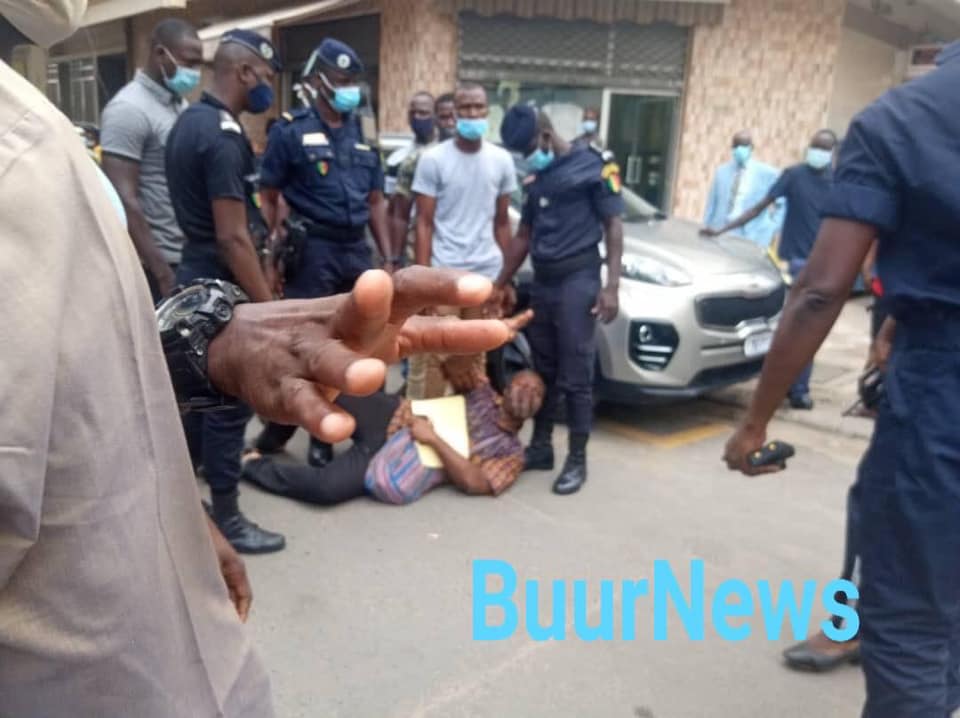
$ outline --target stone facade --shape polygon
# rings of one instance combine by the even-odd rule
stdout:
[[[826,123],[845,6],[844,0],[732,0],[725,8],[722,23],[714,27],[699,26],[694,29],[680,130],[679,160],[676,169],[673,199],[673,214],[697,220],[702,218],[710,183],[716,167],[729,159],[732,134],[747,127],[753,131],[756,158],[781,168],[800,161],[809,137]]]
[[[381,130],[387,132],[408,132],[407,109],[410,96],[416,91],[425,90],[436,95],[453,90],[456,82],[458,45],[458,28],[456,15],[436,0],[389,0],[382,2],[380,63],[381,69],[379,96],[379,121]]]

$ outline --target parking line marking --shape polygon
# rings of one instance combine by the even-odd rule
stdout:
[[[731,432],[734,427],[730,424],[717,422],[705,424],[667,434],[658,434],[646,431],[617,422],[611,421],[601,421],[600,427],[618,435],[637,440],[643,443],[652,445],[661,449],[674,449],[720,435]]]

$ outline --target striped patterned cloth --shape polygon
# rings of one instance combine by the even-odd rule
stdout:
[[[388,439],[387,443],[376,453],[369,464],[365,478],[365,488],[370,495],[383,502],[401,505],[413,502],[446,479],[442,470],[427,468],[420,461],[415,442],[407,428],[403,428]]]
[[[372,458],[365,477],[365,488],[374,498],[388,503],[405,504],[416,500],[428,491],[447,480],[445,471],[423,467],[408,427],[413,418],[409,401],[404,401],[396,411],[388,429],[389,440]],[[470,462],[480,465],[487,477],[492,495],[498,495],[514,483],[521,473],[523,465],[523,447],[516,434],[502,429],[499,424],[501,398],[484,379],[466,398],[467,423],[470,440]]]

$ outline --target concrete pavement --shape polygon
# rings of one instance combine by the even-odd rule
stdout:
[[[819,588],[840,570],[846,492],[865,441],[778,420],[770,434],[793,442],[799,451],[786,474],[751,480],[727,472],[718,459],[737,410],[709,401],[645,410],[605,410],[591,448],[591,480],[580,494],[562,499],[548,492],[552,474],[528,473],[501,499],[470,498],[444,488],[405,508],[386,506],[364,499],[331,509],[302,506],[244,487],[243,506],[259,523],[287,533],[288,547],[282,554],[248,559],[256,597],[249,628],[272,676],[280,718],[622,717],[627,718],[745,717],[826,718],[857,715],[864,694],[859,670],[847,668],[828,675],[797,674],[781,666],[780,651],[794,641],[788,628],[777,642],[765,639],[760,618],[750,619],[754,634],[744,642],[727,643],[716,636],[708,620],[705,641],[690,641],[672,610],[667,641],[652,639],[652,603],[639,603],[636,641],[621,641],[618,597],[615,640],[584,643],[573,636],[574,606],[567,605],[568,640],[536,643],[522,631],[525,610],[520,606],[520,631],[510,640],[485,643],[471,640],[471,562],[482,557],[510,561],[520,579],[541,579],[545,590],[552,579],[587,579],[589,622],[600,618],[599,580],[650,578],[654,559],[669,559],[685,591],[690,558],[704,559],[707,600],[723,579],[738,578],[755,587],[757,580],[816,580]],[[549,600],[540,595],[540,623],[548,621]],[[305,449],[302,433],[292,451],[300,457]],[[826,616],[819,605],[812,611],[816,623]]]

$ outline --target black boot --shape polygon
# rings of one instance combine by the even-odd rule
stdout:
[[[524,471],[533,470],[552,470],[554,466],[554,453],[552,443],[552,424],[536,422],[533,435],[530,445],[524,451]]]
[[[285,446],[296,431],[296,427],[268,422],[254,441],[254,447],[262,454],[272,454],[284,451]]]
[[[326,443],[320,442],[311,436],[310,445],[308,451],[307,461],[309,465],[318,468],[322,468],[332,460],[333,456],[333,449],[331,445]]]
[[[240,511],[238,505],[238,492],[212,494],[213,512],[213,519],[221,532],[238,553],[249,554],[259,554],[280,551],[285,547],[285,539],[283,535],[265,530],[245,517]]]
[[[566,495],[578,492],[587,479],[586,448],[588,434],[571,434],[569,441],[569,451],[562,470],[553,485],[553,492],[560,495]]]

